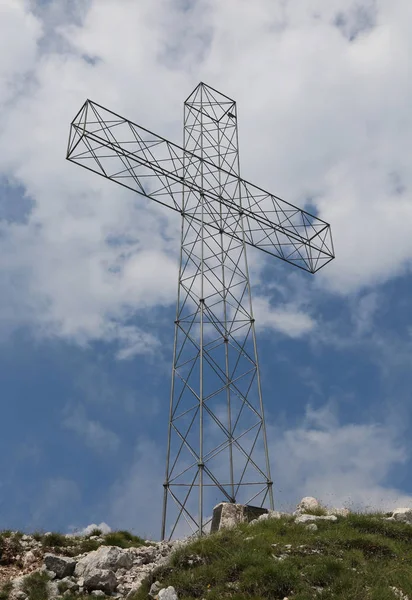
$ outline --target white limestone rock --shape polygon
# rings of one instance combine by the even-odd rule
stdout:
[[[101,546],[100,548],[89,553],[78,561],[75,568],[75,574],[77,577],[84,576],[91,570],[106,570],[115,571],[121,568],[130,569],[133,564],[133,555],[130,550],[126,550],[113,546]]]
[[[84,588],[89,591],[100,590],[106,593],[110,594],[116,590],[118,583],[115,575],[112,570],[105,569],[91,568],[85,573],[84,578]]]
[[[319,501],[316,498],[312,497],[304,497],[298,504],[296,510],[294,514],[302,514],[307,512],[308,511],[319,510],[317,509],[323,508]]]
[[[167,587],[169,588],[164,588],[160,590],[158,596],[158,600],[178,600],[178,598],[177,594],[175,590],[172,586]]]
[[[151,586],[149,593],[149,595],[151,598],[155,598],[158,594],[161,589],[161,584],[159,581],[155,581]]]
[[[18,590],[14,592],[12,590],[10,597],[9,595],[10,600],[27,600],[28,597],[27,596],[22,590]]]
[[[339,519],[334,515],[324,516],[310,515],[306,514],[302,514],[302,515],[297,516],[295,520],[295,523],[308,523],[318,521],[330,521],[335,522]]]
[[[412,524],[412,509],[410,508],[397,508],[392,512],[392,517],[397,521],[401,521],[407,523]]]
[[[54,600],[60,596],[61,596],[60,591],[59,593],[58,583],[55,581],[50,581],[48,582],[47,583],[47,589],[48,597],[47,595],[48,600]]]
[[[409,599],[408,595],[403,593],[403,591],[393,586],[391,586],[391,588],[399,600],[409,600]]]
[[[330,508],[332,509],[327,509],[327,515],[333,515],[338,516],[345,517],[349,516],[350,512],[350,510],[346,508]]]
[[[61,582],[65,584],[68,590],[73,592],[77,591],[79,587],[78,583],[74,581],[71,577],[66,577],[61,580]]]
[[[268,512],[261,515],[256,519],[255,519],[251,522],[260,521],[261,521],[273,519],[281,519],[283,515],[285,514],[278,511],[273,510],[269,510]]]
[[[26,568],[36,562],[36,557],[33,551],[29,550],[23,555],[22,564],[23,562],[23,567]]]
[[[25,578],[25,576],[18,576],[12,580],[12,589],[9,596],[9,600],[26,600],[24,599],[28,597],[27,596],[23,590]]]

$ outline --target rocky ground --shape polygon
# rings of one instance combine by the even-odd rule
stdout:
[[[142,580],[155,568],[165,563],[173,549],[184,542],[145,542],[141,545],[124,548],[113,545],[106,545],[106,536],[92,536],[86,539],[50,534],[50,540],[45,536],[22,535],[18,532],[4,532],[0,537],[0,589],[7,588],[0,593],[0,599],[15,600],[30,600],[30,583],[34,574],[42,574],[47,585],[47,596],[43,600],[85,595],[107,597],[122,599],[130,598],[139,587]],[[82,552],[85,546],[96,547],[93,550]],[[12,589],[7,589],[11,583]],[[54,547],[53,541],[58,542]]]
[[[55,534],[41,534],[26,535],[16,532],[4,532],[0,534],[0,600],[46,600],[101,597],[111,597],[120,600],[133,599],[140,588],[143,581],[157,569],[167,564],[173,551],[183,547],[189,541],[161,542],[144,541],[126,532],[103,534],[97,531],[87,537]],[[348,509],[325,509],[313,498],[303,498],[292,515],[270,511],[248,524],[252,533],[254,524],[270,519],[280,519],[285,517],[315,532],[321,522],[334,522],[349,515]],[[163,588],[160,583],[154,582],[146,597],[161,600],[178,600],[178,593],[171,585]],[[380,517],[388,521],[401,521],[412,525],[412,509],[402,508]],[[235,525],[228,518],[222,525],[229,527]]]

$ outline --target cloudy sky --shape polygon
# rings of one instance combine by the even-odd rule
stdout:
[[[412,505],[412,457],[410,439],[412,411],[412,325],[410,313],[412,250],[412,147],[411,6],[410,0],[253,0],[0,0],[0,377],[1,411],[0,462],[0,528],[67,530],[97,521],[152,537],[159,536],[179,244],[179,216],[65,161],[69,124],[87,97],[180,144],[182,139],[182,102],[201,80],[237,100],[242,176],[297,205],[311,205],[332,227],[337,258],[314,277],[256,251],[251,254],[259,349],[276,506],[288,510],[304,495],[314,495],[330,505],[382,508]]]

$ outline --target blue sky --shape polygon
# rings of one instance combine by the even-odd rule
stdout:
[[[64,160],[69,123],[87,97],[180,144],[183,101],[201,79],[238,101],[242,176],[300,206],[309,202],[332,225],[337,259],[314,277],[252,250],[250,257],[260,359],[276,505],[289,510],[305,495],[315,495],[328,504],[384,508],[412,505],[412,458],[410,449],[412,333],[410,314],[412,239],[411,165],[410,156],[412,86],[407,76],[411,42],[406,25],[412,13],[408,0],[359,2],[316,0],[308,9],[270,0],[247,2],[201,0],[190,2],[92,0],[75,2],[6,0],[0,7],[0,108],[0,388],[2,407],[0,453],[0,528],[68,530],[102,522],[153,537],[159,536],[177,276],[179,217]]]

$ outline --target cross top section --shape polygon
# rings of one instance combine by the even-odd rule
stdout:
[[[225,222],[225,235],[236,236],[237,222],[240,217],[243,221],[245,243],[312,273],[316,272],[335,257],[329,225],[321,219],[242,179],[237,170],[237,147],[234,153],[234,161],[230,153],[220,160],[212,138],[208,145],[206,135],[201,136],[203,147],[199,153],[198,141],[183,148],[103,107],[97,103],[87,100],[71,124],[67,159],[181,213],[191,215],[182,202],[182,189],[195,194],[203,193],[209,208],[204,216],[204,226],[219,230],[215,217],[222,208],[229,217]],[[226,119],[232,123],[232,136],[237,135],[236,112],[236,103],[221,94],[216,98],[209,87],[201,83],[188,98],[187,105],[190,114],[202,113],[210,122],[201,120],[197,127],[205,129],[212,123],[221,131],[221,124]],[[196,140],[196,126],[190,126],[192,139]],[[219,108],[218,101],[223,96],[223,108]],[[198,185],[201,172],[203,185]],[[199,216],[195,214],[191,217],[196,220]]]

